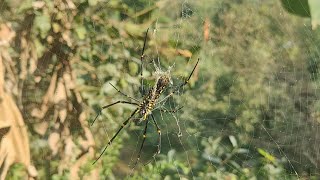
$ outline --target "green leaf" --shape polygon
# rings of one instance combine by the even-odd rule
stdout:
[[[19,4],[18,9],[18,13],[20,13],[32,8],[32,0],[25,0],[24,2],[23,0],[21,4]]]
[[[233,147],[237,147],[238,146],[236,138],[233,136],[229,136],[230,142],[232,143]]]
[[[173,149],[169,151],[168,154],[168,158],[169,162],[172,162],[174,158],[175,153],[175,149],[174,151]]]
[[[46,13],[42,14],[40,14],[35,17],[34,25],[38,30],[39,28],[41,38],[45,38],[47,35],[51,27],[51,26],[50,22],[51,24],[50,16]]]
[[[129,65],[129,71],[130,75],[136,75],[138,73],[139,69],[138,65],[134,62],[129,62],[128,67]]]
[[[80,37],[78,38],[82,40],[85,39],[85,37],[87,33],[86,29],[84,28],[86,27],[80,26],[74,30],[76,31],[78,37]]]
[[[37,39],[35,39],[34,42],[36,48],[37,56],[40,57],[42,56],[45,50],[45,48],[41,42]]]
[[[138,25],[130,22],[126,22],[124,27],[127,33],[134,37],[138,37],[142,35],[145,30],[141,25]]]
[[[308,4],[308,0],[281,0],[282,4],[282,5],[288,12],[299,16],[306,17],[310,17],[310,10]]]
[[[265,159],[273,163],[275,163],[276,158],[269,153],[262,149],[259,148],[257,149],[259,153],[263,156],[264,156]]]
[[[310,8],[312,28],[315,29],[320,23],[320,1],[318,0],[309,0],[309,6]]]
[[[61,31],[61,27],[60,26],[58,23],[54,23],[52,24],[53,32],[57,33]]]
[[[250,152],[248,149],[240,148],[235,151],[239,154],[245,154]]]
[[[97,5],[98,1],[99,0],[88,0],[88,4],[91,6],[93,6]]]

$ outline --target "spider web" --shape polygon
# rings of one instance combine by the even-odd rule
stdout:
[[[137,13],[152,9],[146,19],[151,22],[147,45],[143,74],[146,90],[155,84],[156,71],[170,71],[172,83],[160,98],[153,112],[162,132],[161,153],[154,157],[158,134],[151,120],[148,127],[146,143],[142,151],[142,157],[137,166],[133,169],[142,140],[144,122],[140,123],[130,122],[117,137],[101,158],[100,173],[103,178],[136,178],[163,179],[167,177],[174,179],[222,179],[241,178],[245,179],[267,177],[271,179],[296,179],[313,176],[319,177],[320,148],[318,144],[320,135],[319,129],[320,115],[318,67],[319,63],[318,36],[317,31],[312,31],[309,20],[287,13],[279,1],[245,0],[241,1],[229,0],[225,1],[211,0],[196,1],[190,0],[168,1],[155,1],[147,0],[135,1],[123,0],[123,2],[132,5]],[[143,98],[139,92],[140,82],[138,69],[140,62],[139,58],[142,47],[141,38],[132,33],[132,41],[127,37],[121,37],[121,31],[110,31],[116,38],[118,34],[121,42],[92,44],[100,49],[97,54],[104,57],[106,46],[110,47],[108,62],[91,60],[99,66],[92,74],[97,76],[97,84],[86,82],[100,91],[98,96],[86,93],[83,98],[88,99],[90,110],[126,98],[117,92],[109,83],[113,84],[123,92],[139,100]],[[102,115],[91,129],[97,142],[97,152],[104,147],[135,107],[128,105],[120,105],[103,111]],[[177,94],[169,98],[165,98],[174,88],[179,86],[191,72],[198,58],[200,62],[188,84],[179,90]],[[159,109],[173,110],[183,108],[175,113],[160,112]],[[132,22],[125,21],[126,12],[119,12],[124,24]],[[96,25],[91,24],[97,34],[104,34]],[[136,18],[136,24],[143,24],[140,19]],[[97,10],[104,13],[105,9],[102,7]],[[93,104],[90,99],[98,99]],[[116,44],[121,44],[120,49]]]
[[[154,112],[162,132],[161,154],[152,158],[152,154],[155,150],[157,134],[153,125],[149,124],[147,141],[142,152],[145,159],[141,162],[141,168],[148,169],[142,165],[152,160],[151,165],[155,169],[159,168],[158,174],[162,177],[169,176],[183,178],[193,178],[204,177],[217,178],[237,176],[252,177],[255,171],[259,172],[254,176],[281,177],[297,179],[307,176],[318,175],[318,164],[319,102],[317,76],[315,72],[316,60],[319,56],[315,38],[317,33],[311,31],[307,20],[290,14],[284,10],[280,3],[275,1],[270,2],[256,1],[251,4],[248,0],[242,3],[230,1],[222,2],[212,0],[199,3],[194,1],[177,1],[172,7],[166,6],[161,8],[157,11],[159,18],[164,14],[176,20],[171,23],[165,24],[157,20],[150,33],[151,49],[147,53],[145,68],[147,78],[154,76],[155,64],[165,70],[167,66],[172,66],[173,87],[178,86],[190,72],[198,56],[201,60],[198,69],[191,79],[191,84],[181,89],[177,95],[161,103],[158,107],[173,109],[183,106],[182,110],[175,113]],[[123,147],[122,152],[131,152],[130,159],[134,163],[141,141],[142,132],[143,126],[138,126],[133,133],[129,132],[129,141],[134,140],[135,144],[131,146]],[[172,59],[163,59],[161,40],[170,39],[170,46],[181,53]],[[161,171],[161,165],[165,160],[174,166],[174,170],[166,174]],[[182,50],[189,50],[193,55],[185,61],[182,57],[187,55]],[[122,161],[130,164],[127,157],[121,157]],[[135,173],[131,171],[126,177],[130,177]],[[293,24],[297,29],[292,29]],[[271,6],[277,7],[271,10]],[[147,87],[153,84],[147,83]]]

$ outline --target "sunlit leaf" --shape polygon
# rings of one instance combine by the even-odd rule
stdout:
[[[267,159],[265,160],[271,161],[269,162],[275,163],[276,159],[276,158],[266,151],[260,148],[257,149],[260,154],[265,158]]]
[[[128,63],[130,75],[136,75],[138,72],[139,68],[137,64],[138,63],[130,62]]]
[[[235,151],[240,154],[245,154],[250,152],[248,149],[240,148]]]
[[[45,13],[43,14],[41,14],[37,15],[34,21],[34,24],[36,28],[40,30],[40,35],[43,39],[44,38],[48,35],[47,34],[51,27],[51,20],[49,15]]]
[[[93,6],[97,5],[98,1],[99,0],[88,0],[88,4],[91,6]]]
[[[233,136],[229,136],[230,142],[232,143],[233,147],[237,147],[238,146],[236,138]]]
[[[85,39],[86,34],[87,32],[84,26],[80,26],[75,29],[75,30],[77,34],[77,36],[80,37],[78,38],[82,40]]]
[[[124,27],[127,33],[131,35],[131,36],[138,37],[142,35],[145,30],[146,29],[140,28],[142,27],[136,24],[130,23],[132,22],[127,22]]]
[[[309,0],[309,4],[311,16],[312,22],[311,21],[312,25],[312,28],[315,29],[319,24],[320,26],[320,1],[318,0]]]
[[[45,50],[45,48],[41,42],[40,42],[37,38],[34,42],[36,49],[35,47],[38,56],[41,57],[43,54]]]
[[[32,8],[32,0],[25,0],[20,3],[22,4],[19,4],[18,12],[20,13],[24,11]]]
[[[57,33],[61,31],[61,27],[60,26],[58,23],[54,23],[52,24],[53,32]]]
[[[175,152],[175,150],[170,150],[168,153],[168,158],[169,162],[172,162],[174,158]]]

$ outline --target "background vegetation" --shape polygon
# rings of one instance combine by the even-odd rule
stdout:
[[[0,59],[1,69],[0,90],[1,103],[6,108],[11,100],[15,106],[6,110],[1,109],[0,130],[0,152],[12,152],[11,156],[0,154],[1,174],[5,171],[5,163],[11,165],[7,175],[7,179],[19,179],[26,176],[42,179],[179,179],[318,179],[320,162],[319,141],[320,104],[319,99],[319,56],[320,32],[315,27],[317,22],[300,16],[310,16],[309,10],[299,16],[291,14],[286,1],[240,0],[167,1],[133,0],[45,0],[41,1],[23,0],[1,0],[0,5]],[[93,126],[89,125],[102,106],[125,98],[110,86],[110,82],[131,96],[139,98],[139,63],[146,28],[150,28],[144,71],[147,87],[154,83],[155,63],[160,63],[163,70],[172,66],[173,87],[177,85],[191,72],[197,58],[202,59],[189,84],[161,106],[172,109],[183,106],[182,110],[174,114],[155,111],[155,117],[163,132],[161,154],[152,159],[156,146],[157,136],[154,127],[150,126],[142,160],[133,171],[132,165],[135,161],[143,126],[132,122],[117,138],[96,165],[91,164],[134,107],[128,105],[120,105],[106,110]],[[13,121],[5,112],[12,112],[17,120]],[[17,149],[25,150],[22,154]]]

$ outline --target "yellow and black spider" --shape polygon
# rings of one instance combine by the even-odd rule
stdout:
[[[155,110],[155,106],[170,97],[177,92],[177,91],[188,83],[197,66],[199,62],[199,58],[197,61],[192,71],[188,77],[184,81],[184,82],[175,88],[165,97],[162,100],[158,101],[160,96],[164,90],[168,87],[171,82],[170,72],[170,68],[165,72],[160,71],[158,68],[156,72],[157,76],[154,86],[150,89],[146,95],[144,95],[143,82],[143,70],[142,72],[144,57],[144,53],[147,41],[148,29],[146,32],[144,39],[144,43],[140,58],[141,62],[140,66],[141,86],[141,93],[143,97],[143,101],[142,102],[134,98],[129,96],[122,92],[110,83],[110,85],[114,88],[121,94],[136,102],[122,101],[117,101],[111,104],[102,107],[98,114],[95,118],[91,124],[92,125],[96,120],[99,116],[103,110],[117,104],[129,104],[133,105],[137,107],[131,114],[129,118],[124,121],[119,129],[115,134],[110,140],[98,157],[93,163],[94,164],[100,159],[108,147],[110,145],[120,132],[138,112],[138,117],[133,119],[138,119],[141,121],[145,121],[145,125],[143,133],[143,140],[140,147],[135,165],[140,160],[141,152],[143,148],[146,137],[147,132],[147,128],[149,121],[150,116],[157,130],[158,135],[158,139],[157,150],[154,156],[160,153],[161,145],[161,131],[152,113],[153,110]],[[180,109],[174,110],[159,110],[162,111],[171,112],[175,112]]]

